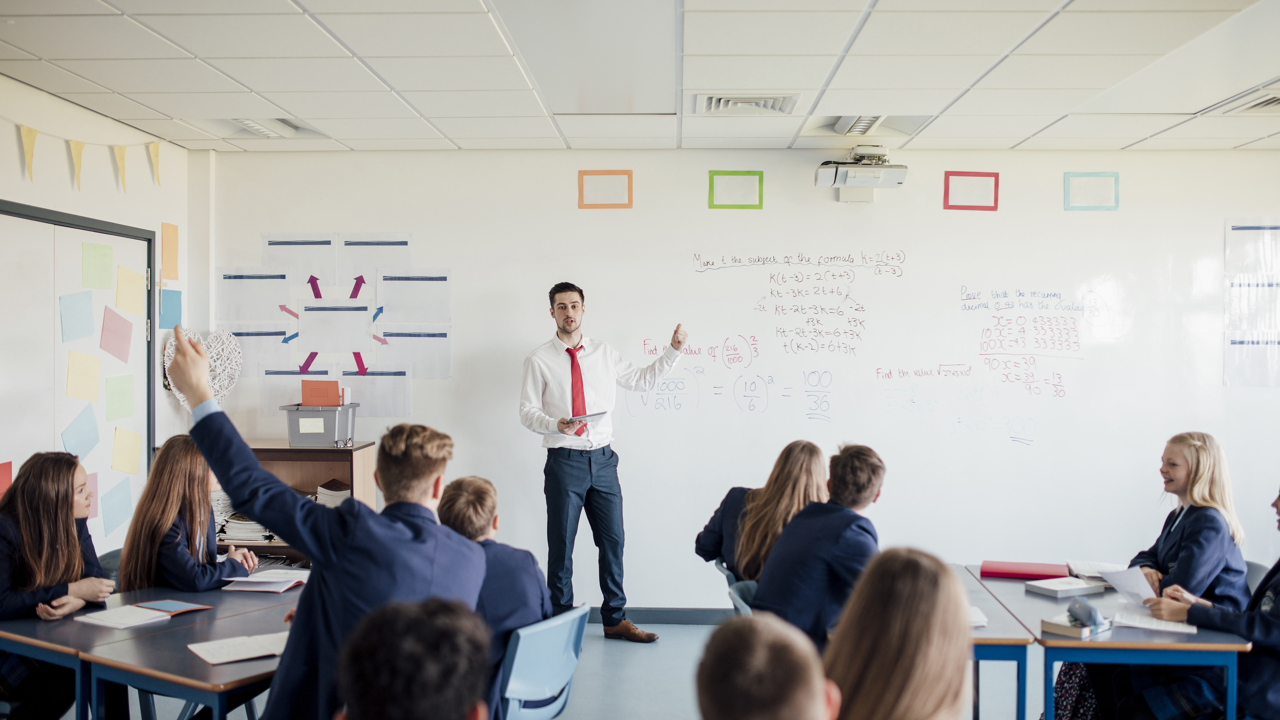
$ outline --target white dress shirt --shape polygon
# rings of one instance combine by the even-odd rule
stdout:
[[[578,358],[581,370],[587,414],[609,412],[605,416],[588,424],[582,436],[562,434],[557,428],[558,418],[573,418],[571,360],[567,346],[558,336],[532,351],[524,361],[520,412],[521,422],[527,428],[544,436],[543,446],[548,448],[595,449],[612,443],[612,415],[617,395],[615,386],[638,392],[650,391],[668,374],[680,357],[680,352],[668,346],[662,355],[651,364],[642,368],[635,367],[605,343],[582,337]]]

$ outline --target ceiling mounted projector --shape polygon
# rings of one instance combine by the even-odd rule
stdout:
[[[838,199],[843,202],[873,202],[876,188],[898,188],[904,184],[907,173],[907,166],[890,164],[883,146],[855,146],[844,160],[823,162],[817,170],[815,177],[815,187],[839,188]]]

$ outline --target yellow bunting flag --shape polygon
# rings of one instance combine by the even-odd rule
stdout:
[[[123,191],[127,192],[125,169],[125,146],[118,145],[113,147],[115,157],[121,185]]]
[[[29,180],[33,180],[32,168],[35,145],[35,141],[38,134],[38,130],[24,125],[20,127],[25,159],[25,165]]]
[[[82,158],[84,143],[80,141],[68,140],[69,149],[72,157],[76,184],[78,191],[81,187],[81,174]]]
[[[157,185],[160,185],[159,175],[160,153],[160,146],[159,142],[154,142],[147,145],[150,156],[154,179]]]

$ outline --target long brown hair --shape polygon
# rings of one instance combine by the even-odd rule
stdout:
[[[0,500],[0,513],[9,516],[17,526],[21,539],[15,584],[27,591],[81,580],[84,568],[75,518],[74,497],[75,476],[79,463],[75,455],[62,452],[45,452],[32,455],[21,467],[12,485]]]
[[[189,435],[177,435],[168,439],[156,454],[148,480],[135,509],[121,557],[119,581],[121,591],[144,589],[154,586],[158,553],[161,541],[181,512],[191,536],[186,539],[189,551],[197,563],[204,564],[207,557],[201,541],[207,534],[211,509],[208,475],[209,467]]]
[[[885,551],[872,561],[860,578],[828,646],[824,662],[827,677],[839,686],[843,699],[839,720],[923,720],[957,716],[965,698],[966,676],[971,650],[966,593],[959,579],[940,559],[916,549],[898,548]]]
[[[822,502],[826,501],[825,472],[821,450],[817,445],[807,441],[797,440],[787,445],[777,459],[765,486],[747,493],[741,518],[736,553],[736,564],[739,575],[745,580],[757,580],[776,540],[792,517],[811,502]]]

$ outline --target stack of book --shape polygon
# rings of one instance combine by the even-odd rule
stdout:
[[[214,526],[220,531],[228,519],[234,512],[229,496],[225,492],[219,491],[215,491],[210,494],[211,507],[214,518]]]
[[[1094,626],[1085,626],[1066,613],[1050,618],[1042,619],[1041,624],[1042,633],[1049,633],[1079,639],[1086,639],[1108,631],[1112,629],[1112,621],[1105,618],[1102,624]]]
[[[235,513],[230,516],[222,527],[218,537],[219,542],[226,543],[245,543],[269,541],[275,538],[264,527],[240,513]]]
[[[340,506],[342,502],[351,497],[351,485],[338,479],[332,479],[318,487],[316,500],[322,505],[333,508]]]

